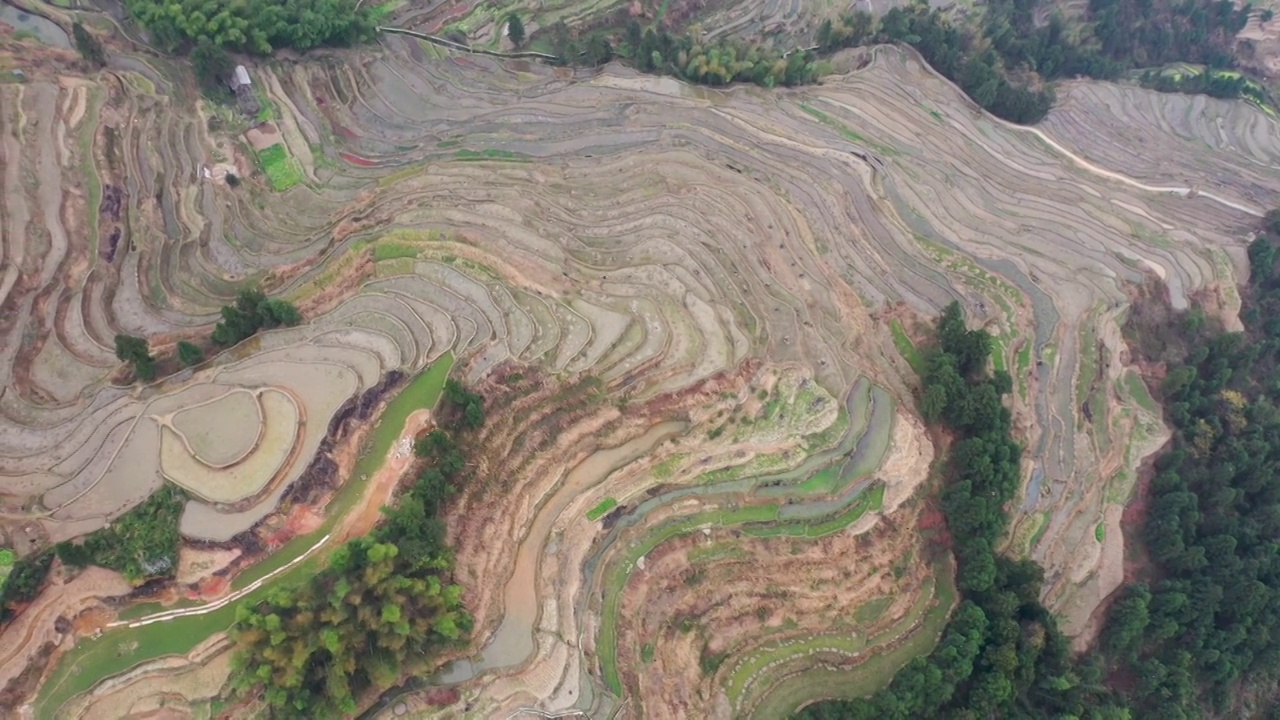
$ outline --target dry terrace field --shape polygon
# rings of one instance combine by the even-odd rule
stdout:
[[[1040,129],[1014,128],[983,114],[909,52],[882,46],[836,62],[860,69],[803,89],[708,91],[610,66],[593,75],[439,52],[399,36],[371,48],[255,67],[302,183],[276,194],[236,134],[209,130],[211,112],[161,59],[121,55],[99,76],[77,75],[66,53],[43,48],[25,83],[0,84],[0,184],[5,272],[0,289],[0,476],[6,538],[40,544],[78,536],[107,524],[169,479],[191,491],[180,529],[187,539],[218,542],[280,519],[279,504],[320,452],[361,482],[385,457],[354,467],[328,437],[335,419],[396,371],[413,377],[446,354],[496,409],[482,433],[481,481],[459,498],[448,527],[476,629],[470,650],[434,682],[455,684],[473,716],[506,717],[521,708],[630,717],[775,717],[834,686],[871,691],[934,641],[955,599],[948,563],[930,556],[920,526],[933,447],[913,409],[910,337],[924,338],[928,317],[955,298],[998,339],[997,364],[1015,377],[1014,409],[1029,453],[1010,546],[1045,563],[1048,602],[1082,638],[1094,608],[1122,579],[1120,516],[1139,463],[1166,433],[1130,370],[1118,329],[1132,284],[1158,274],[1180,307],[1199,292],[1229,317],[1250,227],[1280,196],[1277,123],[1250,105],[1075,82]],[[207,711],[230,670],[220,636],[229,621],[211,607],[93,633],[103,622],[62,630],[42,689],[23,706],[37,717],[95,717],[170,707]],[[149,387],[121,386],[111,340],[118,331],[149,337],[155,349],[204,335],[244,279],[297,303],[309,322],[266,333]],[[386,715],[461,716],[463,703],[440,709],[432,692],[408,692],[386,704]],[[21,645],[51,634],[26,622],[5,626],[3,643]],[[16,679],[32,656],[16,651],[0,670]],[[1,38],[0,59],[34,50]],[[229,170],[247,178],[238,189],[221,182]],[[275,568],[306,548],[287,544]]]

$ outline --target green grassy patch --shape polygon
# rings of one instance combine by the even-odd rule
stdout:
[[[924,362],[921,354],[907,334],[900,320],[894,318],[890,325],[895,346],[900,354],[917,374],[924,374]]]
[[[142,662],[169,655],[183,655],[213,634],[226,631],[233,623],[236,609],[242,602],[258,602],[266,597],[272,588],[263,586],[238,603],[233,603],[212,613],[149,625],[134,629],[106,632],[99,638],[81,638],[73,650],[64,657],[42,688],[35,702],[35,717],[39,720],[57,720],[62,717],[61,708],[74,697],[88,690],[100,680],[125,671]]]
[[[670,478],[678,467],[688,458],[688,454],[681,453],[670,456],[654,466],[651,472],[654,478],[660,480],[665,480]]]
[[[881,596],[873,599],[855,608],[853,615],[854,619],[858,624],[866,626],[871,624],[878,620],[893,602],[893,597],[889,596]]]
[[[588,520],[593,522],[598,520],[617,507],[618,501],[612,497],[607,497],[594,507],[586,512],[586,516]]]
[[[1045,512],[1040,514],[1041,522],[1031,539],[1028,550],[1033,549],[1037,546],[1049,527],[1051,519],[1051,513]]]
[[[1104,523],[1099,523],[1095,528],[1095,537],[1097,541],[1101,543],[1105,540],[1105,535],[1106,531]]]
[[[842,530],[858,520],[869,511],[879,510],[883,504],[884,487],[881,483],[876,485],[862,493],[842,512],[828,519],[820,521],[800,521],[764,527],[756,527],[744,528],[743,533],[757,537],[775,537],[780,536],[818,538]]]
[[[804,495],[823,494],[830,494],[838,487],[840,479],[840,469],[838,465],[832,465],[816,473],[806,480],[796,486],[797,492]]]
[[[1094,389],[1093,385],[1098,373],[1098,350],[1096,332],[1092,325],[1087,324],[1081,334],[1080,355],[1080,364],[1078,373],[1077,392],[1077,405],[1082,406],[1091,402]],[[1096,412],[1100,408],[1091,408]]]
[[[276,191],[285,191],[299,184],[304,180],[301,166],[288,152],[283,143],[278,143],[258,153],[259,162],[272,187]]]
[[[419,249],[413,246],[404,244],[387,242],[389,243],[378,243],[374,245],[374,261],[379,262],[396,259],[409,258],[416,258],[419,254]]]
[[[102,194],[101,183],[94,161],[93,148],[94,138],[98,124],[99,109],[101,104],[101,95],[96,89],[88,93],[86,118],[82,125],[79,142],[83,163],[81,167],[86,183],[89,228],[89,235],[92,246],[92,257],[99,258],[99,237],[98,212]]]
[[[847,140],[873,149],[883,155],[889,156],[898,154],[895,149],[870,140],[861,135],[826,113],[802,102],[800,106],[803,111],[816,119],[823,124],[835,130]]]
[[[531,161],[529,157],[519,153],[491,148],[480,151],[476,151],[467,149],[463,149],[456,151],[455,158],[462,161],[501,160],[516,162],[526,162]]]
[[[11,549],[0,549],[0,586],[2,586],[4,581],[10,573],[16,561],[16,555]]]
[[[698,545],[689,549],[687,556],[690,565],[698,565],[734,559],[741,559],[747,557],[746,551],[734,544],[717,544],[709,546]]]
[[[375,263],[374,268],[375,277],[382,278],[406,275],[412,274],[414,270],[414,260],[411,258],[403,257],[383,261]]]
[[[1007,364],[1006,355],[1008,351],[1008,341],[1011,339],[1001,335],[992,335],[991,346],[991,355],[994,372],[1007,372]]]
[[[1126,371],[1121,377],[1121,382],[1124,392],[1142,409],[1158,417],[1161,415],[1161,408],[1152,397],[1146,384],[1138,373],[1131,371]]]
[[[1025,401],[1027,400],[1029,391],[1028,373],[1031,365],[1032,345],[1032,341],[1029,339],[1022,344],[1017,356],[1017,365],[1018,371],[1016,380],[1020,397]]]

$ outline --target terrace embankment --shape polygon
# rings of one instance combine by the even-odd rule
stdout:
[[[389,37],[373,48],[253,68],[304,181],[279,195],[255,167],[236,120],[211,131],[210,114],[162,60],[120,55],[97,77],[33,70],[28,84],[0,84],[0,151],[6,259],[20,271],[5,287],[0,366],[0,467],[7,537],[69,538],[107,524],[165,481],[163,423],[203,392],[209,408],[182,416],[180,450],[210,470],[252,459],[281,413],[261,412],[257,432],[226,435],[231,406],[216,393],[283,393],[298,404],[289,454],[248,504],[222,503],[250,486],[224,482],[190,503],[181,526],[187,537],[221,543],[296,499],[334,421],[394,372],[413,374],[453,352],[458,376],[481,387],[494,408],[476,449],[479,481],[459,498],[448,528],[476,623],[474,660],[510,615],[522,646],[457,689],[479,711],[592,709],[716,716],[782,711],[801,696],[797,667],[850,678],[849,657],[890,657],[897,643],[926,645],[950,587],[919,541],[917,488],[933,454],[912,411],[906,344],[880,319],[926,317],[956,297],[997,337],[996,366],[1011,373],[1029,458],[1015,546],[1045,562],[1049,604],[1069,609],[1067,629],[1078,633],[1103,588],[1121,533],[1095,531],[1122,503],[1155,421],[1134,409],[1116,326],[1130,284],[1153,272],[1164,278],[1176,307],[1201,288],[1232,285],[1247,228],[1280,190],[1280,180],[1260,168],[1280,147],[1275,124],[1244,103],[1166,108],[1154,94],[1079,83],[1041,131],[1014,128],[986,117],[909,52],[876,47],[859,70],[807,89],[708,91],[610,66],[590,75],[475,57],[439,57],[410,38]],[[152,386],[115,386],[114,333],[145,334],[162,353],[179,339],[204,340],[218,308],[249,280],[307,310],[307,324],[264,333]],[[1176,163],[1120,126],[1168,127],[1172,116],[1191,118],[1175,131],[1205,142]],[[649,448],[603,477],[569,475],[596,452],[642,439]],[[776,574],[786,596],[735,585],[747,565]],[[825,595],[872,608],[845,624]],[[1109,102],[1132,114],[1090,136]],[[507,597],[512,578],[529,576],[535,591]],[[231,438],[222,457],[197,438]],[[680,424],[671,439],[645,436],[668,422]],[[684,691],[668,681],[697,667]],[[228,166],[245,177],[236,188],[224,182]],[[260,438],[243,459],[230,449]]]

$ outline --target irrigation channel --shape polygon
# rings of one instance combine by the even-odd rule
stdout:
[[[81,639],[58,663],[35,701],[35,719],[57,720],[61,706],[104,679],[123,673],[142,663],[166,656],[184,656],[212,636],[226,631],[234,621],[236,609],[244,604],[259,602],[275,585],[300,582],[318,569],[345,533],[335,531],[359,504],[374,475],[383,467],[404,431],[408,418],[414,411],[435,406],[455,359],[452,353],[445,353],[409,382],[387,406],[371,434],[365,451],[356,463],[352,475],[327,506],[326,520],[312,533],[294,538],[277,552],[237,576],[233,595],[213,602],[161,611],[130,619],[126,616],[96,637]]]

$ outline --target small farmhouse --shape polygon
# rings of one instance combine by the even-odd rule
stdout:
[[[247,69],[242,65],[237,65],[228,84],[235,95],[241,112],[250,117],[256,117],[261,108],[252,87],[252,82]]]

